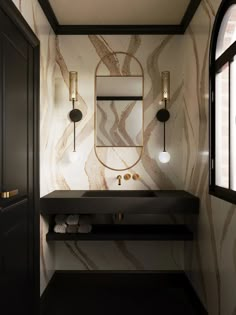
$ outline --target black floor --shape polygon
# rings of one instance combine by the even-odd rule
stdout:
[[[186,315],[205,315],[206,313],[183,273],[121,273],[87,272],[57,272],[50,283],[41,300],[41,315],[58,315],[71,314],[94,315],[120,315],[124,314],[137,315],[149,315],[153,314],[158,315],[173,315],[177,314]]]

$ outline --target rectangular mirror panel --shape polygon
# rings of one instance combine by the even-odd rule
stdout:
[[[125,101],[115,100],[105,101],[97,101],[96,126],[96,146],[143,146],[143,118],[142,101],[128,100]]]
[[[115,97],[119,97],[119,96],[123,97],[127,96],[131,97],[133,96],[138,97],[142,97],[143,93],[143,78],[140,76],[120,76],[116,77],[108,76],[97,76],[96,79],[96,96],[99,97],[108,96]]]

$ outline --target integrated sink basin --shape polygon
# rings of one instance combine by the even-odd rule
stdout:
[[[41,212],[47,214],[65,214],[69,213],[94,214],[98,213],[103,214],[128,213],[133,214],[137,213],[142,214],[193,214],[197,214],[199,211],[199,198],[183,190],[98,190],[85,191],[81,190],[56,190],[41,198],[40,203]]]
[[[111,197],[126,198],[131,198],[136,197],[134,198],[147,197],[157,197],[157,195],[154,191],[150,191],[146,190],[147,191],[139,190],[101,190],[99,191],[87,191],[81,196],[84,197],[93,197],[102,198],[106,197],[107,198]]]

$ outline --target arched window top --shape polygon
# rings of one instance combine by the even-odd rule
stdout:
[[[209,71],[210,77],[210,100],[209,104],[210,108],[210,161],[209,165],[210,183],[209,192],[213,195],[236,204],[236,88],[235,90],[236,82],[236,0],[222,0],[215,18],[212,34],[210,56],[210,67]]]
[[[226,49],[230,47],[232,43],[236,41],[236,4],[232,4],[227,10],[221,23],[220,29],[218,35],[216,49],[216,53],[215,58],[217,59]]]

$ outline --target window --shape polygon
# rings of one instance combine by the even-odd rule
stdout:
[[[236,0],[223,0],[216,17],[213,29],[210,56],[210,147],[210,186],[209,193],[218,197],[236,204]]]

